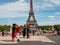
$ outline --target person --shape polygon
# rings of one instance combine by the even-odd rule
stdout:
[[[16,25],[16,35],[17,41],[20,41],[19,38],[21,32],[20,31],[20,26]]]
[[[30,38],[29,33],[30,33],[28,24],[27,27],[27,38]]]
[[[4,36],[5,32],[3,30],[2,32],[2,36]]]
[[[13,24],[12,29],[12,40],[14,43],[16,36],[16,24]]]
[[[32,30],[33,34],[34,37],[35,34],[35,30]]]
[[[26,25],[24,25],[23,33],[23,37],[24,39],[26,35],[28,39],[30,37],[29,34],[29,27],[26,23]]]
[[[42,35],[43,37],[44,34],[42,29],[39,30],[41,36]]]
[[[22,32],[23,32],[23,38],[25,38],[26,34],[26,26],[24,24],[24,28]]]

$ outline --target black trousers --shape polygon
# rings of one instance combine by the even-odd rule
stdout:
[[[27,32],[27,38],[30,38],[29,31],[28,29]]]
[[[25,38],[26,34],[26,32],[27,31],[23,30],[23,38]]]

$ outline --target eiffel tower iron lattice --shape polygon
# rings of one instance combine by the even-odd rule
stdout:
[[[32,30],[33,27],[34,31],[38,26],[37,22],[34,15],[33,6],[33,2],[34,1],[30,0],[30,10],[28,19],[26,24],[29,25],[29,26]],[[29,20],[31,19],[31,16],[33,20]]]

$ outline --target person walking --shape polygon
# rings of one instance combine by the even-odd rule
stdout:
[[[29,32],[30,34],[29,26],[27,24],[27,38],[30,38]]]
[[[32,30],[33,34],[34,37],[35,34],[35,30]]]
[[[24,25],[24,28],[22,32],[23,32],[23,38],[25,38],[26,34],[26,25]]]
[[[2,30],[2,36],[6,35],[5,34],[4,30],[3,32]]]
[[[12,29],[12,40],[14,43],[16,36],[16,24],[13,24]]]

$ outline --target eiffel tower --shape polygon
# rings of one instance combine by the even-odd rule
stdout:
[[[28,19],[26,24],[29,25],[30,28],[36,30],[36,29],[38,25],[36,20],[35,19],[33,8],[33,2],[34,1],[30,0],[30,10]],[[32,21],[31,19],[32,17]]]

